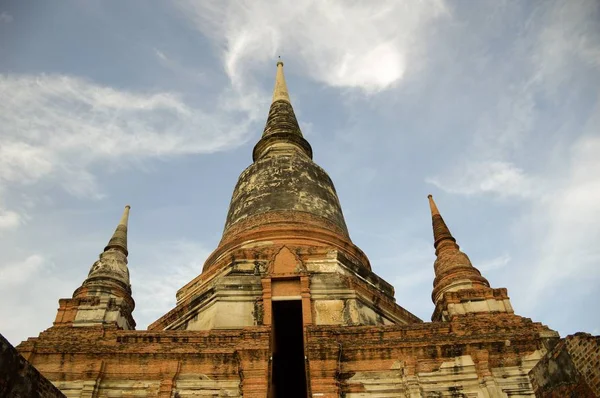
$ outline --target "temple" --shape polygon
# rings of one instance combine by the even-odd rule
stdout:
[[[136,330],[132,313],[135,305],[129,279],[127,240],[128,205],[112,237],[71,298],[61,299],[53,326],[16,347],[20,354],[67,397],[346,397],[532,397],[536,392],[529,373],[558,344],[560,336],[548,327],[514,313],[506,288],[494,288],[460,249],[430,194],[435,259],[432,298],[435,308],[430,322],[422,320],[395,301],[393,286],[377,275],[364,252],[352,242],[333,181],[313,160],[311,145],[303,136],[293,108],[284,75],[283,62],[278,61],[273,97],[263,133],[252,151],[253,162],[241,174],[234,189],[220,242],[196,277],[178,290],[176,306],[143,330]]]

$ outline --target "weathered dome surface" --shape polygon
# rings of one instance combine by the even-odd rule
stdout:
[[[349,261],[364,270],[370,271],[370,264],[365,254],[351,241],[334,185],[327,173],[312,160],[312,148],[303,136],[291,104],[283,72],[283,64],[280,60],[277,64],[277,72],[273,98],[263,134],[253,149],[253,163],[241,173],[233,192],[222,238],[218,246],[208,258],[203,267],[205,271],[223,266],[239,255],[246,256],[251,255],[242,251],[264,246],[293,245],[301,241],[303,246],[336,248]]]
[[[315,225],[329,230],[348,239],[348,233],[337,194],[330,178],[325,171],[312,161],[312,148],[303,136],[291,104],[283,71],[283,64],[280,60],[277,64],[277,73],[273,98],[263,134],[253,151],[253,163],[240,175],[233,194],[225,226],[224,237],[229,237],[270,221],[265,220],[276,213],[279,220]],[[252,221],[257,215],[264,215],[260,220]]]
[[[275,248],[285,245],[309,247],[313,250],[333,248],[350,263],[359,268],[367,275],[371,269],[368,258],[350,239],[338,197],[332,181],[328,174],[312,160],[312,148],[303,136],[291,103],[283,71],[283,64],[280,60],[277,64],[277,72],[273,98],[262,136],[254,147],[252,155],[253,163],[242,172],[233,192],[222,238],[218,246],[204,263],[203,272],[226,267],[239,256],[256,256],[258,247],[270,247]]]
[[[268,157],[260,159],[247,168],[240,176],[234,191],[225,227],[225,234],[232,225],[255,215],[273,211],[303,212],[326,219],[333,225],[334,232],[341,233],[347,237],[348,233],[339,201],[333,184],[326,172],[308,157],[301,154],[291,153],[291,154]]]

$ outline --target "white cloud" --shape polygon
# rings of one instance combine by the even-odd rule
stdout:
[[[138,251],[136,259],[130,266],[132,287],[134,300],[140,304],[134,314],[138,329],[145,328],[176,305],[176,292],[182,287],[201,273],[204,261],[210,253],[203,245],[185,240],[176,241],[162,242],[158,244],[146,247],[142,252]],[[163,277],[168,270],[169,278]],[[144,264],[138,268],[135,264]]]
[[[393,285],[395,290],[395,296],[398,304],[424,320],[428,319],[433,311],[431,296],[432,283],[435,277],[433,265],[435,259],[433,241],[419,240],[390,231],[384,234],[375,235],[377,240],[382,242],[382,246],[389,248],[391,244],[396,249],[392,252],[386,249],[385,253],[390,257],[370,257],[372,266],[374,271]]]
[[[293,54],[301,59],[306,74],[316,80],[332,86],[358,88],[368,92],[376,92],[387,88],[402,78],[407,68],[416,56],[421,37],[419,33],[441,17],[449,15],[443,1],[422,2],[389,0],[375,1],[340,1],[300,0],[292,3],[283,0],[271,1],[246,0],[242,1],[205,1],[181,0],[179,3],[186,15],[192,18],[200,31],[214,39],[223,49],[226,71],[235,84],[241,84],[244,72],[250,70],[277,55]]]
[[[7,13],[7,12],[4,12],[0,13],[0,23],[10,23],[14,20],[13,16]]]
[[[594,0],[574,0],[564,4],[557,2],[554,7],[545,8],[542,16],[543,22],[535,48],[533,58],[538,68],[538,78],[544,80],[549,91],[553,94],[560,94],[558,89],[567,82],[566,77],[578,70],[572,66],[578,63],[586,64],[592,67],[600,68],[600,32],[597,23],[600,12],[600,3]]]
[[[0,146],[0,181],[28,183],[35,181],[44,176],[52,172],[53,167],[51,155],[45,148],[33,146],[24,142],[12,142],[6,138],[11,134],[7,128],[0,140],[2,146]]]
[[[600,278],[600,270],[597,266],[600,262],[600,249],[597,244],[600,237],[600,229],[596,221],[600,219],[600,159],[597,155],[600,150],[600,136],[585,136],[576,142],[572,148],[569,168],[567,178],[558,185],[548,200],[534,206],[531,212],[523,221],[523,229],[537,238],[535,242],[537,256],[533,270],[534,275],[530,287],[530,294],[541,294],[548,291],[555,285],[564,282],[566,278],[574,278],[589,283],[597,283]]]
[[[11,229],[19,226],[22,222],[22,218],[17,212],[13,211],[3,208],[0,203],[0,231],[5,230]]]
[[[199,109],[193,109],[177,96],[170,93],[145,94],[118,90],[67,76],[27,76],[1,75],[0,79],[2,136],[3,143],[8,145],[13,156],[11,160],[18,166],[24,166],[23,160],[37,163],[25,170],[36,176],[50,172],[53,155],[69,153],[90,162],[100,159],[132,156],[140,158],[196,153],[210,153],[237,145],[247,123],[243,123],[237,128],[226,120],[224,115],[210,115]]]
[[[449,178],[451,184],[445,185],[436,180],[429,181],[447,192],[462,195],[477,195],[490,194],[516,197],[526,200],[524,210],[514,229],[517,240],[527,243],[532,250],[527,261],[528,266],[518,272],[524,272],[526,304],[531,307],[540,303],[539,298],[552,291],[555,286],[568,280],[578,280],[582,290],[585,284],[596,284],[600,278],[600,271],[597,266],[600,261],[600,250],[596,242],[600,239],[600,230],[596,221],[600,218],[600,156],[600,137],[596,135],[585,135],[573,143],[566,159],[562,163],[563,172],[558,174],[541,174],[529,176],[509,165],[479,168],[477,173],[467,172],[461,177]],[[513,259],[506,254],[498,258],[477,267],[483,271],[505,266]],[[589,127],[595,123],[590,120]],[[519,262],[526,261],[520,257]]]
[[[600,80],[600,32],[597,28],[600,4],[592,0],[579,0],[570,2],[547,2],[536,7],[518,41],[520,49],[526,48],[525,56],[510,67],[500,69],[495,103],[475,117],[475,127],[460,155],[461,162],[449,161],[449,169],[437,172],[428,182],[449,193],[467,196],[503,197],[507,199],[519,199],[505,222],[513,225],[509,231],[519,248],[507,264],[518,277],[513,294],[522,300],[518,308],[526,313],[543,308],[546,304],[544,299],[554,295],[559,285],[565,287],[561,292],[566,300],[584,292],[596,289],[600,280],[600,250],[597,243],[600,238],[600,228],[596,220],[600,219],[600,135],[600,103],[597,96]]]
[[[528,198],[535,194],[537,189],[531,178],[523,170],[508,162],[496,161],[483,161],[479,162],[467,162],[460,168],[453,169],[448,173],[441,176],[427,178],[426,181],[449,193],[465,195],[490,194],[502,197],[513,197]]]
[[[184,65],[176,59],[166,54],[165,51],[159,50],[161,49],[154,48],[154,52],[160,64],[165,68],[171,71],[175,75],[182,79],[188,85],[193,82],[206,83],[207,79],[204,73],[196,68],[190,68]]]
[[[512,258],[507,252],[497,257],[487,260],[485,260],[478,264],[473,264],[477,269],[483,273],[489,271],[498,269],[503,268],[509,264]]]
[[[56,314],[57,303],[58,297],[65,297],[65,293],[72,289],[70,281],[66,280],[64,274],[59,276],[56,272],[54,265],[50,259],[40,254],[32,254],[27,256],[22,260],[0,263],[0,291],[2,291],[2,304],[0,308],[0,329],[2,333],[12,344],[17,345],[25,336],[35,336],[41,331],[49,327]],[[50,301],[40,298],[52,298]]]
[[[138,93],[99,85],[76,77],[53,75],[0,75],[0,187],[30,185],[42,180],[57,182],[68,192],[79,197],[101,198],[102,194],[95,177],[98,168],[113,171],[137,161],[153,158],[220,151],[239,145],[244,142],[248,127],[256,118],[259,102],[248,100],[243,93],[226,92],[210,110],[195,109],[178,96],[171,93]],[[6,209],[0,219],[0,225],[15,227],[19,216],[13,209]],[[243,106],[241,110],[235,106],[241,102]],[[234,100],[228,96],[240,96]]]
[[[526,198],[539,198],[552,189],[552,181],[561,171],[551,170],[551,162],[531,173],[532,161],[544,162],[548,158],[561,156],[560,150],[550,145],[556,140],[561,147],[568,146],[583,132],[579,124],[587,116],[584,108],[598,100],[594,97],[585,98],[587,87],[600,87],[600,31],[595,28],[597,18],[600,14],[600,3],[593,0],[577,0],[570,2],[550,1],[535,7],[528,17],[527,24],[521,28],[520,36],[512,42],[503,43],[511,52],[515,62],[498,65],[486,63],[487,57],[483,57],[483,64],[489,66],[489,75],[481,82],[487,89],[478,100],[484,105],[473,118],[473,127],[468,142],[461,150],[461,160],[427,181],[448,192],[465,195],[488,194]],[[600,122],[596,121],[592,130],[600,128]],[[502,6],[497,9],[501,14],[506,11]],[[470,106],[479,106],[475,101]]]
[[[75,288],[82,283],[88,268],[94,260],[58,272],[50,256],[46,257],[39,254],[31,254],[21,260],[4,263],[0,262],[0,286],[3,302],[0,308],[0,332],[15,345],[28,336],[34,336],[49,327],[56,314],[58,299],[62,297],[70,297]],[[136,245],[135,241],[130,241],[129,265],[133,295],[137,307],[133,314],[138,330],[143,329],[174,307],[176,291],[201,273],[204,261],[211,252],[202,245],[185,239],[176,241],[161,241],[161,243]]]
[[[5,264],[0,269],[0,285],[4,288],[16,285],[20,285],[27,281],[40,271],[41,268],[44,264],[45,260],[41,255],[35,254],[29,256],[24,260],[20,262]]]

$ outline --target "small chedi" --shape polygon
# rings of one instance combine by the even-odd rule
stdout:
[[[326,172],[313,161],[311,146],[302,134],[291,103],[281,61],[277,63],[275,89],[264,132],[252,151],[253,163],[241,173],[233,193],[221,241],[205,263],[201,273],[178,291],[176,306],[144,330],[136,330],[132,312],[135,305],[129,280],[127,238],[128,206],[111,239],[72,298],[61,299],[53,326],[16,347],[20,354],[67,397],[327,397],[472,397],[595,396],[599,394],[598,340],[590,336],[561,340],[554,330],[514,313],[507,289],[492,286],[459,247],[430,195],[429,200],[433,226],[433,244],[436,255],[432,296],[435,307],[430,323],[422,320],[394,301],[394,288],[374,272],[366,255],[351,240],[334,185]]]

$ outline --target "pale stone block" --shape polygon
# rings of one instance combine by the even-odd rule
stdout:
[[[254,308],[254,303],[249,301],[238,302],[218,302],[216,305],[216,313],[213,327],[218,328],[239,328],[249,326],[253,326],[255,323],[253,314]]]
[[[514,311],[512,307],[511,303],[509,299],[504,299],[504,304],[507,312],[510,313],[514,313]]]
[[[104,315],[106,310],[105,308],[96,309],[92,309],[84,308],[80,307],[77,313],[75,318],[74,323],[80,323],[96,321],[100,322],[104,319]]]
[[[358,305],[359,317],[359,323],[362,325],[374,325],[378,324],[378,315],[373,309],[366,305],[362,304],[363,305]]]
[[[339,325],[343,324],[343,316],[344,302],[341,300],[319,300],[314,302],[315,316],[315,323],[318,325]]]
[[[322,261],[309,261],[305,262],[306,269],[310,272],[319,273],[335,273],[338,268],[338,264],[337,260],[332,260],[326,261],[320,260]]]
[[[491,310],[494,311],[502,312],[506,312],[506,310],[503,301],[499,300],[492,299],[488,299],[488,304]]]
[[[239,397],[239,379],[229,380],[215,380],[203,374],[181,374],[175,382],[174,392],[177,392],[180,397]]]
[[[466,310],[465,312],[471,313],[472,312],[488,312],[490,311],[490,307],[488,306],[488,302],[484,300],[480,300],[482,301],[470,301],[466,303],[465,302]]]
[[[355,393],[348,393],[345,397],[352,398],[358,398],[375,397],[379,398],[396,397],[407,397],[407,392],[406,383],[401,370],[392,370],[388,371],[366,372],[356,372],[348,381],[349,384],[360,384],[365,390],[365,392]]]
[[[186,329],[189,330],[209,330],[214,328],[215,319],[217,307],[213,304],[202,308],[202,311],[198,312],[195,316],[188,321]]]
[[[358,324],[360,320],[360,316],[359,309],[357,306],[357,300],[353,299],[349,300],[347,300],[346,304],[348,313],[350,318],[350,322],[354,324]]]

